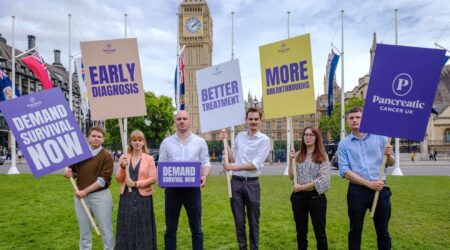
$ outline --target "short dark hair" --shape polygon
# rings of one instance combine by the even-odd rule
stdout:
[[[351,113],[354,113],[361,112],[362,114],[363,110],[360,106],[355,106],[351,108],[347,113],[347,115]]]
[[[96,131],[102,133],[103,136],[105,136],[105,132],[104,128],[103,128],[99,126],[95,126],[91,127],[89,131],[89,135],[93,132],[91,131]]]
[[[262,119],[262,113],[259,109],[251,107],[252,108],[248,108],[246,112],[246,119],[248,118],[248,114],[251,113],[255,113],[255,112],[259,113],[259,118]]]

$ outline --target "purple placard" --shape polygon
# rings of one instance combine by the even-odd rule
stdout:
[[[0,102],[0,109],[3,113],[8,124],[13,133],[26,160],[36,178],[43,176],[59,169],[86,159],[92,157],[92,154],[84,136],[81,132],[77,123],[60,88],[53,88],[44,91],[19,97],[8,101]]]
[[[424,138],[428,121],[432,108],[433,101],[435,97],[437,86],[442,68],[445,54],[445,50],[378,44],[376,48],[376,53],[369,82],[360,129],[361,132],[370,133],[392,137],[404,138],[421,142]]]
[[[161,187],[200,187],[200,182],[201,162],[158,162],[158,185]]]

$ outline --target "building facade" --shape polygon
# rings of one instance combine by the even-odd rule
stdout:
[[[41,91],[43,90],[42,85],[36,77],[27,66],[20,61],[20,58],[16,58],[15,69],[15,88],[19,90],[21,96]],[[54,50],[54,62],[51,64],[47,63],[50,77],[54,87],[60,87],[65,95],[67,101],[69,101],[69,73],[61,62],[60,57],[61,53],[60,50]],[[80,94],[77,75],[73,73],[72,82],[73,110],[74,117],[78,121],[83,133],[86,134],[92,125],[101,125],[104,123],[99,121],[93,122],[90,118],[90,114],[82,114]],[[0,35],[0,69],[4,71],[11,80],[12,58],[12,47],[7,44],[7,40]],[[6,154],[11,147],[11,134],[2,114],[0,112],[0,154]],[[36,46],[36,38],[32,35],[28,35],[28,50]],[[24,52],[16,49],[15,54],[18,55]]]

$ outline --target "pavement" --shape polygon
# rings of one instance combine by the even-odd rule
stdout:
[[[400,158],[400,168],[404,176],[450,176],[450,161],[448,157],[442,157],[435,161],[429,161],[417,160],[413,163],[409,158],[409,154],[402,154]],[[285,171],[286,166],[285,162],[271,164],[267,162],[262,170],[262,175],[283,175]],[[17,162],[17,168],[20,173],[32,173],[24,159],[22,162]],[[211,175],[220,175],[223,168],[219,162],[212,162],[212,168]],[[7,174],[11,166],[11,161],[7,161],[2,165],[0,165],[0,174]],[[338,169],[331,167],[330,170],[331,175],[338,175]],[[388,167],[388,175],[391,175],[395,167]],[[56,174],[63,174],[63,168],[53,173]],[[117,163],[115,163],[115,169],[117,169]]]

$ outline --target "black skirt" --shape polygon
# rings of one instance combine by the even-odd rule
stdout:
[[[120,196],[116,234],[116,244],[115,249],[157,249],[156,239],[156,228],[152,196],[141,196],[137,188],[132,188],[132,192],[128,192],[128,188],[126,187],[123,194]],[[140,160],[134,169],[130,164],[130,178],[135,182],[138,178],[139,169],[140,165]]]

